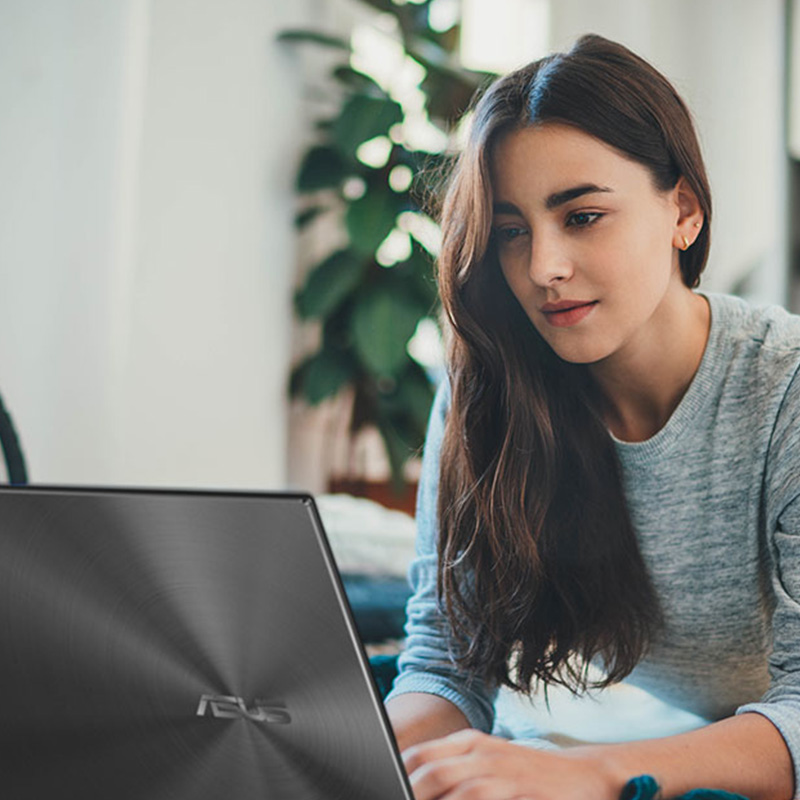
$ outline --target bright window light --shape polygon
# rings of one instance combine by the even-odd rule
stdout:
[[[407,345],[407,351],[422,366],[432,370],[439,369],[444,366],[444,349],[439,329],[434,320],[430,318],[423,318],[419,322],[414,335]]]
[[[403,109],[405,117],[404,124],[393,126],[390,135],[392,140],[409,148],[432,152],[441,152],[447,147],[447,136],[429,121],[425,108],[426,97],[419,85],[428,73],[419,63],[406,54],[399,40],[396,22],[390,15],[378,15],[371,25],[366,23],[356,26],[351,39],[353,50],[351,66],[373,77]]]
[[[400,214],[398,218],[397,225],[400,230],[408,233],[428,251],[433,257],[438,257],[441,249],[441,231],[439,227],[434,221],[424,214],[408,211]]]
[[[462,0],[461,61],[465,67],[477,70],[504,73],[542,57],[549,52],[550,0]]]
[[[408,166],[400,164],[394,167],[389,174],[388,181],[391,188],[396,192],[402,192],[408,189],[411,185],[413,178],[413,172]]]
[[[361,177],[353,176],[346,179],[342,186],[341,192],[345,198],[352,201],[359,199],[365,194],[367,187],[365,182]]]
[[[387,136],[378,136],[361,144],[356,151],[356,155],[359,161],[366,165],[376,169],[383,167],[388,162],[392,147],[392,142]]]
[[[461,14],[460,0],[432,0],[429,6],[429,23],[432,29],[439,32],[444,32],[449,30],[459,21]]]
[[[378,263],[384,267],[390,267],[409,258],[412,252],[412,246],[410,236],[406,233],[395,228],[386,238],[377,250],[375,258]]]

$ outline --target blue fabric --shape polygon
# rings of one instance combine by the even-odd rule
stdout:
[[[657,797],[660,791],[660,788],[654,778],[648,775],[644,775],[635,778],[629,781],[625,786],[620,796],[620,800],[651,800]]]
[[[361,640],[365,644],[381,643],[389,639],[401,639],[404,635],[404,626],[406,618],[406,605],[412,590],[406,579],[387,576],[375,576],[351,573],[344,573],[341,577]]]
[[[620,800],[654,800],[660,797],[660,788],[654,777],[647,775],[643,775],[630,780],[625,786],[620,796]],[[721,790],[703,789],[695,789],[680,796],[675,800],[748,800],[741,795]]]
[[[398,673],[397,664],[397,656],[392,656],[381,655],[370,657],[369,661],[372,674],[376,683],[382,699],[385,699],[391,689],[394,679]]]

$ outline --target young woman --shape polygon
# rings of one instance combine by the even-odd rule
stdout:
[[[628,778],[653,774],[666,797],[699,787],[726,789],[757,799],[789,800],[800,772],[800,412],[800,319],[778,308],[753,310],[738,298],[695,292],[710,246],[711,199],[705,171],[689,112],[667,80],[630,50],[596,36],[585,36],[568,52],[543,59],[497,81],[480,97],[444,202],[440,289],[449,330],[448,383],[438,394],[430,422],[418,508],[418,556],[410,571],[415,593],[408,607],[407,646],[387,705],[417,800],[616,799]],[[490,736],[495,692],[501,684],[526,692],[539,685],[560,684],[578,692],[589,688],[586,664],[603,666],[606,685],[625,679],[708,719],[710,724],[687,734],[633,743],[540,751]]]

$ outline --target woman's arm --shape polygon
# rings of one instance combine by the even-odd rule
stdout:
[[[417,529],[416,556],[409,569],[409,580],[413,593],[407,605],[406,638],[405,647],[398,660],[399,673],[386,702],[401,749],[411,743],[438,737],[464,727],[472,727],[487,731],[492,728],[494,714],[493,703],[497,690],[476,677],[470,678],[459,669],[450,657],[451,629],[438,601],[436,584],[438,559],[436,542],[438,534],[437,509],[439,466],[439,458],[449,398],[448,386],[444,382],[438,391],[431,412],[423,456],[422,470],[417,499]]]
[[[721,789],[742,794],[753,800],[788,800],[793,796],[794,784],[792,760],[782,735],[767,718],[757,713],[744,713],[687,733],[663,738],[621,744],[580,747],[566,753],[575,758],[600,758],[611,771],[620,789],[629,778],[648,773],[658,780],[664,797],[678,795],[699,787]]]
[[[402,751],[416,744],[443,737],[454,732],[470,727],[467,718],[455,705],[438,696],[424,693],[406,693],[387,700],[386,707],[399,748]]]
[[[672,797],[697,788],[721,789],[742,794],[753,800],[790,800],[793,794],[793,770],[790,755],[781,735],[768,719],[756,713],[748,713],[721,721],[695,731],[670,737],[623,744],[584,746],[557,752],[535,750],[474,731],[461,731],[450,736],[406,749],[403,755],[416,800],[444,800],[463,796],[509,800],[523,796],[541,800],[616,800],[628,779],[645,774],[652,775],[660,784],[663,798]]]

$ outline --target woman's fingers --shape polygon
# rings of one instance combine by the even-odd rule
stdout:
[[[493,737],[471,730],[464,730],[440,739],[414,746],[402,754],[416,800],[432,800],[439,798],[450,800],[498,800],[510,798],[510,787],[491,774],[495,771],[493,753],[495,746]]]
[[[405,750],[402,754],[403,761],[409,775],[424,764],[440,759],[464,754],[472,751],[481,744],[485,746],[492,737],[473,729],[465,729],[444,737],[415,745]]]
[[[402,753],[415,800],[559,800],[613,800],[619,795],[619,787],[595,756],[585,755],[581,757],[535,750],[472,730],[464,730],[448,736],[412,747]]]
[[[448,790],[446,794],[439,796],[444,800],[530,800],[530,798],[519,796],[511,783],[497,778],[482,777],[463,782]]]

